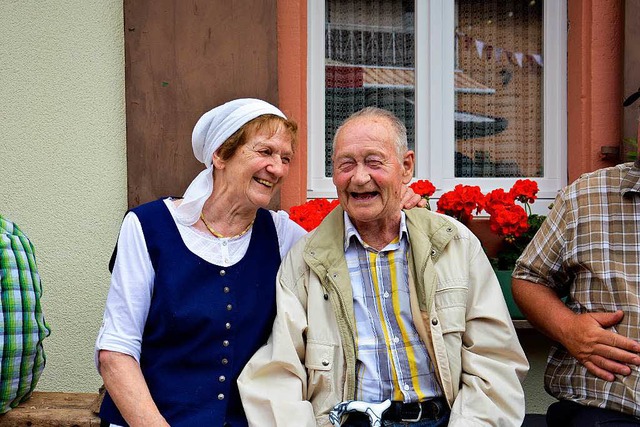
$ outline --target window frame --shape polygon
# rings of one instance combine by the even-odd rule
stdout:
[[[453,152],[455,144],[454,125],[455,98],[454,89],[454,66],[455,56],[453,31],[455,19],[455,0],[429,0],[415,2],[415,50],[427,54],[415,56],[415,86],[416,160],[415,179],[429,179],[437,188],[434,199],[458,184],[479,185],[484,193],[497,188],[510,188],[518,178],[467,178],[455,177]],[[543,10],[543,36],[544,70],[542,99],[544,115],[543,126],[543,155],[544,177],[530,177],[540,185],[539,199],[552,199],[567,182],[567,114],[566,101],[567,7],[566,0],[545,0]],[[308,0],[308,181],[307,198],[336,198],[337,194],[331,178],[324,176],[325,143],[325,85],[325,24],[325,1]],[[434,141],[444,141],[440,145]]]

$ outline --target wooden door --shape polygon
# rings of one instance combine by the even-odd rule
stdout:
[[[124,0],[127,146],[128,202],[130,207],[168,195],[182,195],[189,183],[204,167],[193,156],[191,145],[191,132],[200,115],[212,108],[232,99],[242,97],[256,97],[278,105],[277,71],[276,0]]]

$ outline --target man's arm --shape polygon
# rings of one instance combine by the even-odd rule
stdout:
[[[547,336],[563,345],[571,355],[586,367],[589,372],[607,381],[614,381],[615,374],[628,375],[632,372],[628,365],[640,365],[640,343],[622,336],[607,329],[619,323],[624,317],[623,311],[576,314],[564,304],[553,290],[543,285],[520,279],[513,279],[512,286],[513,297],[525,316],[533,325]]]
[[[101,350],[99,354],[100,370],[106,388],[122,415],[130,426],[170,426],[160,413],[151,396],[138,363],[133,357],[122,353],[105,350]]]

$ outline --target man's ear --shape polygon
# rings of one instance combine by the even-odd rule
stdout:
[[[413,173],[415,164],[415,154],[412,150],[408,150],[403,157],[403,180],[402,180],[404,184],[408,184],[413,177]]]

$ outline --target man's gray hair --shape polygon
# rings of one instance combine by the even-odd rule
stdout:
[[[379,118],[386,119],[390,124],[395,135],[394,143],[399,160],[402,159],[404,155],[408,150],[407,135],[406,126],[396,115],[389,111],[378,107],[366,107],[350,115],[337,129],[333,139],[332,151],[335,153],[336,141],[338,135],[345,125],[354,120],[360,118]]]

